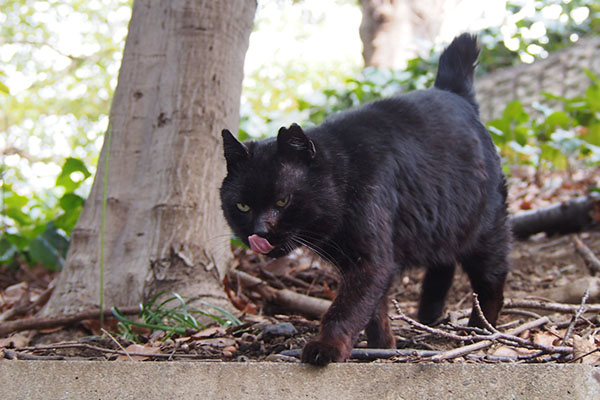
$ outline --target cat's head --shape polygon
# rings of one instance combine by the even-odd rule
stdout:
[[[315,144],[306,135],[300,126],[293,124],[288,128],[281,128],[276,139],[271,138],[256,142],[241,143],[227,129],[222,132],[227,169],[227,175],[221,187],[221,196],[223,212],[234,233],[247,245],[256,252],[275,257],[283,256],[300,245],[306,236],[310,236],[311,225],[319,218],[319,207],[315,204],[319,199],[310,178],[311,165],[316,155]]]

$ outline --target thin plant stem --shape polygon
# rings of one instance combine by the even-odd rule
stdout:
[[[100,294],[99,303],[101,313],[100,314],[100,325],[102,329],[104,326],[104,279],[105,247],[105,233],[106,219],[107,195],[109,164],[110,147],[111,141],[112,125],[109,123],[106,135],[104,171],[103,182],[102,202],[101,219],[100,246],[100,276],[99,283],[100,287],[99,290]]]

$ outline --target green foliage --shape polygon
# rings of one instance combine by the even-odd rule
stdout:
[[[158,302],[159,298],[163,297],[166,293],[161,291],[153,297],[150,301],[141,306],[139,316],[144,322],[134,321],[125,317],[119,312],[117,308],[113,307],[112,311],[116,318],[120,321],[119,325],[120,334],[131,340],[135,340],[139,339],[134,332],[133,326],[156,330],[165,331],[164,341],[173,335],[183,335],[200,330],[205,328],[206,326],[198,322],[198,317],[207,317],[213,320],[221,326],[226,328],[238,326],[242,324],[240,320],[232,314],[221,308],[205,302],[200,302],[200,304],[214,311],[189,307],[185,300],[176,293],[164,300]]]
[[[509,163],[521,163],[539,166],[548,165],[555,168],[567,168],[576,160],[592,163],[600,163],[600,80],[590,72],[586,71],[592,82],[583,95],[568,98],[545,93],[545,97],[561,107],[557,110],[545,104],[534,104],[537,113],[525,112],[522,102],[514,101],[507,105],[501,117],[488,123],[488,129],[503,155]]]
[[[308,110],[308,124],[319,124],[329,115],[347,109],[384,97],[387,97],[396,93],[426,88],[433,84],[435,70],[432,61],[417,58],[409,61],[407,69],[401,72],[387,69],[379,69],[370,67],[363,70],[358,78],[347,78],[342,87],[323,90],[322,96],[315,96],[298,100],[300,111]]]
[[[52,269],[60,269],[64,260],[69,236],[80,213],[91,184],[90,176],[95,172],[91,166],[95,165],[107,124],[109,107],[121,58],[132,0],[86,1],[82,0],[56,1],[4,0],[0,9],[0,118],[0,169],[2,184],[0,247],[0,263],[40,263]]]
[[[560,49],[571,44],[580,37],[600,33],[600,3],[596,0],[536,0],[532,5],[519,0],[507,2],[507,14],[504,25],[500,27],[490,27],[478,33],[480,40],[484,45],[479,60],[481,73],[516,64],[522,61],[530,62],[539,57],[545,58],[549,53]]]
[[[298,96],[295,101],[295,120],[289,120],[289,110],[270,111],[267,119],[267,124],[260,126],[253,121],[260,120],[262,116],[255,114],[255,108],[242,109],[242,116],[240,124],[239,138],[244,141],[250,137],[262,137],[274,135],[280,127],[295,122],[307,126],[319,124],[329,115],[347,109],[384,97],[400,92],[426,88],[432,86],[435,76],[435,70],[437,63],[432,57],[428,59],[416,58],[409,61],[407,68],[402,71],[369,67],[360,72],[359,77],[344,77],[339,84],[317,90],[306,96]]]
[[[81,212],[84,202],[84,198],[75,193],[84,182],[92,175],[80,159],[67,158],[59,175],[56,180],[56,186],[64,188],[64,193],[59,198],[51,197],[42,198],[35,196],[31,198],[20,194],[9,184],[4,181],[1,188],[2,194],[2,210],[1,219],[3,226],[0,236],[0,263],[16,265],[19,260],[29,264],[41,264],[53,270],[58,270],[62,268],[69,243],[68,238]]]

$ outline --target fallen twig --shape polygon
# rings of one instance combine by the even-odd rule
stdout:
[[[31,310],[38,306],[46,303],[52,293],[54,289],[54,280],[37,298],[33,303],[27,304],[19,299],[18,305],[16,305],[0,315],[0,323],[4,321],[8,320],[16,316],[27,314]],[[23,294],[21,299],[28,300],[29,298],[29,290]]]
[[[486,340],[464,346],[441,353],[432,357],[432,361],[439,361],[451,359],[467,355],[472,352],[486,348],[490,346],[494,343],[494,339],[500,335],[498,334],[493,334]],[[550,322],[549,317],[542,317],[540,319],[528,322],[516,328],[510,330],[504,335],[515,337],[525,331],[537,327],[541,326]]]
[[[583,259],[585,263],[589,268],[592,275],[600,273],[600,261],[593,252],[577,235],[573,235],[573,241],[576,247],[577,252]]]
[[[494,327],[491,324],[486,318],[481,308],[480,304],[478,300],[478,295],[475,293],[473,293],[474,308],[477,315],[484,325],[485,329],[486,329],[490,332],[495,333],[499,333],[499,331]]]
[[[52,356],[38,355],[20,352],[7,349],[1,349],[7,359],[12,360],[63,360],[66,358],[63,356]]]
[[[490,346],[495,342],[505,343],[514,346],[523,347],[533,349],[538,349],[550,354],[556,353],[569,354],[573,351],[571,347],[559,346],[550,346],[537,343],[516,336],[524,331],[551,321],[546,317],[524,324],[505,333],[497,331],[489,335],[482,335],[478,334],[470,335],[460,335],[449,333],[440,329],[430,327],[413,320],[405,315],[400,309],[397,302],[393,301],[398,313],[398,318],[421,330],[441,336],[461,341],[472,341],[479,342],[465,346],[438,354],[431,357],[432,361],[439,361],[464,355]]]
[[[569,363],[574,363],[594,353],[599,352],[600,352],[600,347],[599,347],[585,353],[569,361]]]
[[[129,361],[134,361],[130,355],[124,347],[107,331],[103,328],[102,327],[102,332],[108,336],[126,355],[128,357]]]
[[[13,352],[18,352],[19,355],[26,354],[31,354],[22,352],[29,352],[42,351],[73,348],[71,349],[82,349],[95,351],[97,352],[118,355],[128,355],[132,357],[139,357],[163,359],[177,358],[194,359],[200,359],[204,360],[208,357],[203,354],[174,354],[176,355],[159,353],[152,354],[132,352],[125,352],[121,350],[108,349],[83,343],[60,343],[52,345],[46,345],[30,346],[13,349]]]
[[[576,313],[572,318],[571,322],[568,327],[567,331],[563,339],[562,344],[563,346],[567,344],[570,337],[572,333],[577,321],[581,316],[582,315],[585,308],[585,304],[589,296],[589,290],[588,288],[582,298],[580,306],[578,309]]]
[[[10,333],[20,331],[36,329],[48,329],[71,324],[88,319],[98,319],[100,316],[100,310],[89,310],[87,311],[70,315],[66,315],[51,317],[30,318],[19,320],[0,323],[0,338]],[[139,306],[133,306],[129,307],[118,308],[122,314],[132,315],[140,312]],[[112,316],[112,312],[109,310],[104,311],[104,316],[108,317]]]
[[[575,313],[579,309],[580,305],[576,304],[566,304],[547,301],[535,300],[505,300],[504,304],[504,308],[519,308],[534,309],[545,310],[564,313]],[[587,312],[600,312],[600,304],[589,304],[585,307]]]
[[[265,294],[265,299],[276,303],[281,306],[285,307],[289,310],[301,313],[310,317],[319,318],[325,313],[331,304],[331,301],[301,294],[295,292],[287,289],[278,289],[274,288],[264,281],[258,278],[239,270],[231,270],[230,274],[234,276],[246,285],[255,287],[259,290],[262,289]]]

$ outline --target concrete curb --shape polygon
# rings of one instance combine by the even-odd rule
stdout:
[[[575,365],[545,364],[530,365],[516,364],[402,364],[382,363],[360,364],[353,363],[333,364],[323,369],[299,364],[275,363],[171,362],[21,361],[0,361],[0,398],[4,400],[17,399],[290,399],[521,399],[533,400],[600,399],[600,367],[579,364]]]

